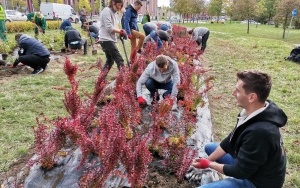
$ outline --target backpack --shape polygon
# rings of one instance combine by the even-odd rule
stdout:
[[[291,61],[295,62],[300,63],[300,46],[299,46],[295,48],[291,51],[290,56],[286,57],[285,60]]]

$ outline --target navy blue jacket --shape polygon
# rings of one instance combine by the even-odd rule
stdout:
[[[60,30],[62,30],[66,31],[67,26],[68,27],[71,27],[72,26],[70,21],[68,20],[70,19],[65,19],[67,20],[64,20],[60,26]]]
[[[132,5],[128,5],[126,9],[126,13],[125,11],[122,24],[122,28],[126,30],[127,35],[129,35],[131,34],[131,30],[134,30],[139,31],[138,25],[137,24],[138,12],[134,9]]]
[[[50,53],[48,49],[44,47],[44,45],[38,40],[31,37],[27,35],[24,34],[19,38],[18,43],[21,51],[22,48],[23,50],[22,56],[23,55],[36,55],[42,57],[49,57],[50,55]]]
[[[283,147],[282,140],[279,128],[284,126],[287,121],[287,117],[285,113],[269,100],[269,105],[261,112],[244,122],[233,130],[220,144],[221,148],[227,153],[234,157],[236,161],[234,165],[224,164],[223,170],[225,175],[240,179],[248,179],[254,184],[256,188],[281,188],[284,182],[286,170],[286,155]]]

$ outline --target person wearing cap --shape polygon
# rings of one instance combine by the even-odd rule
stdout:
[[[2,0],[0,0],[0,39],[3,41],[7,41],[6,34],[6,16],[5,11],[2,5]]]
[[[71,22],[73,22],[73,18],[71,17],[67,18],[69,19],[64,20],[60,26],[60,30],[66,31],[71,28],[72,28],[72,26]]]
[[[191,35],[191,39],[192,41],[196,41],[196,42],[200,47],[201,45],[201,51],[204,52],[206,47],[206,44],[209,37],[210,32],[208,28],[204,27],[197,27],[195,28],[194,28],[188,31],[188,34]]]
[[[35,24],[35,35],[36,39],[39,34],[39,32],[43,32],[41,33],[45,34],[46,26],[47,26],[45,17],[39,12],[35,12],[27,14],[27,19],[33,23]]]
[[[170,22],[164,21],[160,21],[157,23],[158,29],[160,29],[165,31],[169,30],[172,30],[172,24]]]
[[[20,55],[10,67],[13,68],[15,67],[21,62],[25,65],[29,66],[34,69],[32,73],[30,74],[38,74],[46,70],[48,64],[50,61],[50,53],[48,49],[38,40],[29,36],[29,35],[19,33],[15,35],[15,39],[20,49],[18,53]]]
[[[145,83],[146,88],[150,91],[150,96],[154,101],[159,101],[158,89],[162,89],[167,90],[163,94],[163,98],[170,97],[174,100],[176,100],[178,92],[178,88],[177,87],[180,83],[180,73],[177,62],[172,59],[168,56],[162,55],[158,55],[155,61],[151,62],[146,68],[138,80],[136,87],[137,98],[140,105],[144,105],[147,103],[145,98],[142,95],[142,87]]]
[[[138,16],[138,12],[142,6],[142,2],[139,0],[137,0],[133,3],[135,4],[131,4],[126,7],[126,10],[122,19],[122,28],[125,29],[126,32],[131,43],[131,51],[135,50],[137,47],[137,52],[140,53],[141,53],[141,49],[143,45],[143,43],[145,36],[143,33],[139,32],[139,30],[137,22]]]

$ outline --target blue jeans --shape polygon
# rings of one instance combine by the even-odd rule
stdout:
[[[99,34],[93,33],[95,32],[90,32],[90,36],[95,39],[97,39]]]
[[[145,36],[149,35],[151,33],[152,29],[147,25],[143,25],[144,33],[145,31]]]
[[[172,81],[171,81],[167,83],[160,83],[151,78],[150,78],[146,81],[145,85],[146,87],[150,92],[151,97],[154,97],[155,93],[159,90],[157,89],[161,89],[168,90],[164,93],[163,94],[163,98],[164,98],[172,93],[173,83]]]
[[[163,44],[156,31],[151,31],[150,35],[153,40],[157,43],[157,49],[160,49],[161,48]]]
[[[226,178],[226,179],[218,181],[203,185],[197,188],[255,188],[255,187],[249,180],[245,179]],[[221,164],[233,164],[235,163],[235,159],[229,154],[227,154],[225,155],[216,161],[217,162]],[[205,151],[209,156],[214,150],[215,152],[216,148],[220,145],[217,143],[210,143],[205,145]]]

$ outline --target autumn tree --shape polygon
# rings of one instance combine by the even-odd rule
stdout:
[[[264,12],[267,16],[268,21],[269,21],[275,16],[276,12],[276,5],[278,4],[278,0],[265,0],[264,4],[265,10],[265,12]]]
[[[230,22],[231,24],[231,19],[233,15],[233,10],[232,12],[234,4],[233,1],[229,0],[224,0],[223,3],[223,7],[225,11],[226,16],[229,16],[230,18]]]
[[[191,8],[191,12],[190,13],[194,16],[200,16],[200,13],[204,11],[205,7],[205,3],[204,0],[191,0],[190,3]],[[194,18],[193,21],[194,23]],[[198,18],[197,21],[198,23]]]
[[[187,14],[190,10],[189,11],[190,7],[189,6],[190,0],[173,0],[173,4],[172,8],[173,12],[180,14],[180,19],[182,16],[183,15]]]
[[[81,10],[85,5],[85,9],[87,13],[91,12],[91,8],[89,0],[79,0],[79,10]]]
[[[247,19],[248,21],[247,33],[249,33],[250,28],[249,21],[249,20],[254,18],[257,14],[258,12],[258,8],[259,8],[256,0],[239,0],[235,2],[233,8],[234,16],[239,19]]]
[[[211,0],[209,4],[208,11],[209,14],[215,16],[217,16],[217,22],[219,21],[219,17],[221,16],[223,5],[223,0]]]
[[[275,17],[275,21],[283,24],[283,34],[282,38],[285,38],[285,33],[287,26],[288,28],[289,22],[292,18],[292,11],[293,9],[297,9],[300,10],[300,0],[280,0],[277,6],[277,12]]]

